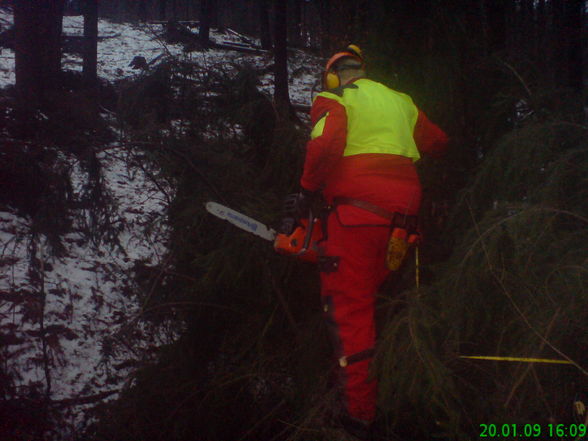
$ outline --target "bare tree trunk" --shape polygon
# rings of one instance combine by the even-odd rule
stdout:
[[[49,425],[49,404],[51,400],[52,388],[52,370],[53,364],[50,355],[50,349],[48,344],[45,321],[46,317],[47,294],[45,290],[45,276],[44,263],[45,257],[40,246],[40,241],[37,233],[31,232],[31,236],[29,246],[29,276],[32,283],[35,287],[35,291],[38,297],[38,334],[41,345],[40,362],[41,360],[45,378],[45,389],[40,409],[41,419],[38,429],[41,436],[37,439],[44,439],[44,433]]]
[[[219,11],[223,6],[221,1],[219,0],[211,0],[210,23],[210,27],[219,30],[217,29],[222,29],[222,25],[220,21],[219,15]]]
[[[49,42],[47,46],[46,61],[46,65],[49,66],[49,70],[47,74],[47,83],[49,88],[52,88],[57,80],[61,71],[61,59],[62,51],[61,47],[62,37],[63,18],[64,4],[64,0],[49,0],[49,6],[48,15],[45,19],[49,20],[48,26],[49,32],[45,35]]]
[[[119,20],[123,19],[123,18],[126,13],[126,8],[124,3],[122,0],[116,3],[116,18]],[[124,13],[122,12],[125,11]]]
[[[343,40],[339,43],[339,46],[343,46],[349,42],[357,42],[355,33],[356,29],[354,25],[356,21],[357,13],[357,5],[351,4],[344,8],[342,4],[340,10],[342,13],[339,17],[338,22],[338,26],[341,31],[336,34],[343,36]]]
[[[498,51],[503,51],[506,47],[506,0],[485,0],[487,24],[487,44],[488,52],[491,53]]]
[[[553,41],[554,49],[553,57],[554,71],[555,83],[562,86],[565,81],[567,64],[565,58],[561,55],[565,53],[565,49],[567,45],[567,37],[564,31],[564,0],[551,0],[552,26],[551,33],[551,37]]]
[[[199,31],[199,39],[202,45],[206,47],[210,45],[210,41],[209,37],[210,33],[210,27],[212,14],[213,4],[213,0],[201,0],[200,4]]]
[[[15,38],[15,65],[17,98],[19,107],[25,109],[31,109],[44,104],[45,96],[48,91],[55,88],[61,69],[61,37],[64,0],[16,0],[14,4]]]
[[[261,45],[263,49],[270,50],[272,46],[270,31],[269,20],[269,7],[268,0],[258,0],[258,5],[260,25],[260,35]]]
[[[331,51],[331,41],[330,37],[331,31],[331,19],[330,0],[319,0],[319,6],[318,4],[321,27],[321,49],[324,54],[329,54]]]
[[[355,16],[354,29],[354,42],[357,44],[363,44],[367,40],[369,31],[368,23],[368,19],[370,11],[370,5],[373,3],[368,0],[359,0],[358,5]]]
[[[81,11],[83,7],[80,3],[80,1],[73,1],[69,2],[65,2],[64,9],[64,15],[79,15],[84,12]]]
[[[296,47],[303,47],[302,30],[302,0],[294,0],[293,6],[294,6],[291,16],[291,20],[292,24],[291,29],[292,29],[291,38],[291,44]]]
[[[522,20],[523,26],[521,30],[525,38],[522,42],[523,44],[523,49],[525,53],[532,54],[534,46],[536,43],[536,26],[535,17],[534,0],[523,0],[521,4],[522,12]]]
[[[89,85],[94,85],[97,81],[97,57],[98,23],[98,0],[84,0],[83,10],[84,16],[84,45],[83,68],[83,75],[85,82]]]
[[[583,91],[583,37],[582,39],[584,16],[584,0],[569,0],[566,2],[565,25],[565,32],[567,35],[567,60],[568,66],[567,85],[581,95]]]
[[[138,10],[139,20],[143,22],[147,21],[147,1],[149,0],[139,0],[138,6]]]
[[[159,18],[161,21],[165,21],[166,19],[166,14],[167,0],[159,0]]]
[[[546,30],[547,32],[546,23],[547,23],[546,18],[545,0],[539,0],[537,7],[537,38],[535,50],[536,59],[541,61],[539,61],[542,66],[542,71],[545,67],[545,60],[549,57],[545,57],[546,52],[547,52],[545,47],[546,43]]]
[[[15,62],[16,90],[19,107],[36,107],[39,103],[43,86],[37,74],[40,70],[42,65],[42,60],[40,54],[38,54],[40,48],[37,43],[39,42],[38,27],[38,23],[40,20],[39,14],[34,12],[34,5],[25,0],[17,0],[14,5],[15,43]]]
[[[285,116],[289,110],[290,104],[288,85],[287,54],[287,2],[282,0],[274,0],[274,25],[275,47],[274,51],[275,71],[275,83],[274,98],[279,111]]]

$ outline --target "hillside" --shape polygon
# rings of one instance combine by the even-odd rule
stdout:
[[[101,116],[107,124],[110,140],[101,144],[99,139],[91,144],[93,154],[72,153],[47,139],[46,145],[24,143],[26,155],[17,153],[24,146],[4,131],[3,155],[25,167],[20,169],[2,168],[3,187],[15,193],[3,196],[0,208],[0,244],[2,248],[0,283],[0,325],[3,338],[3,373],[10,382],[10,389],[20,395],[43,394],[49,387],[51,399],[56,403],[81,403],[67,407],[74,428],[83,417],[85,399],[116,398],[121,388],[129,383],[132,369],[151,360],[162,346],[169,345],[178,338],[178,331],[171,325],[168,330],[141,321],[147,303],[138,297],[140,278],[147,268],[168,268],[171,257],[169,252],[170,232],[168,214],[177,190],[152,162],[145,162],[145,151],[133,144],[133,132],[122,129],[113,108],[102,108]],[[119,91],[142,81],[171,61],[196,67],[195,75],[234,76],[242,65],[267,72],[260,77],[258,90],[269,97],[273,92],[270,55],[261,52],[257,55],[219,49],[186,53],[181,44],[168,44],[162,39],[162,25],[134,25],[100,20],[99,78]],[[314,80],[309,66],[317,63],[314,58],[297,51],[290,60],[292,102],[308,105]],[[50,192],[37,188],[58,177],[66,188],[64,204],[44,207],[42,215],[35,205]],[[14,53],[4,49],[1,55],[0,86],[7,91],[14,83]],[[81,35],[82,16],[65,16],[64,34]],[[71,72],[80,72],[82,61],[80,55],[65,53],[62,68]],[[223,43],[238,42],[245,37],[227,29],[224,33],[212,32],[212,39]],[[56,236],[39,226],[39,217],[45,216],[62,225]],[[143,57],[150,63],[149,70],[133,69],[130,65],[134,57]],[[12,15],[8,9],[0,9],[0,20],[4,26],[12,24]],[[184,115],[170,122],[170,128],[181,127],[191,115]],[[45,347],[40,336],[43,328],[47,342]],[[37,157],[38,163],[21,163]],[[5,106],[3,110],[9,116],[12,110]],[[226,130],[239,131],[238,124]]]

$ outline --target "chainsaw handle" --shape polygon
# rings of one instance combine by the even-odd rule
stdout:
[[[303,218],[295,222],[298,224],[290,234],[280,233],[276,236],[274,243],[274,250],[280,254],[293,256],[301,260],[309,262],[317,262],[317,248],[316,244],[322,239],[322,230],[320,227],[320,219],[315,219],[310,211],[308,218]]]
[[[296,224],[297,220],[293,217],[284,217],[281,221],[278,231],[281,234],[287,235],[288,236],[292,234],[296,226]]]

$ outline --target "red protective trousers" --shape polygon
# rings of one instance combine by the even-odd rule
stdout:
[[[328,220],[328,238],[324,246],[325,255],[338,258],[337,266],[331,272],[321,271],[321,295],[327,323],[335,348],[335,356],[339,364],[338,382],[342,389],[344,405],[350,416],[370,422],[375,418],[377,386],[375,379],[369,379],[369,369],[376,338],[374,315],[376,291],[390,271],[385,266],[386,244],[391,229],[387,226],[344,226],[345,219],[343,213],[332,212]]]
[[[376,339],[374,318],[376,292],[389,273],[386,264],[386,252],[391,229],[390,221],[375,214],[351,205],[339,205],[329,216],[327,224],[327,238],[323,245],[324,255],[340,259],[337,266],[332,272],[321,271],[321,291],[323,304],[327,306],[327,320],[335,346],[335,355],[340,367],[339,384],[342,388],[344,405],[350,417],[372,422],[375,416],[377,385],[375,379],[369,379],[369,368]],[[419,212],[421,197],[421,186],[414,166],[411,160],[393,155],[366,154],[342,158],[328,178],[323,193],[330,205],[336,197],[341,196],[368,202],[390,211],[414,216]]]

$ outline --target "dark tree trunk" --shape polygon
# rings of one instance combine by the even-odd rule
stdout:
[[[61,68],[61,38],[64,0],[15,0],[14,5],[15,39],[15,58],[16,90],[19,109],[31,109],[44,104],[46,94],[56,87]]]
[[[83,5],[80,3],[84,0],[76,0],[69,2],[65,2],[64,9],[64,15],[78,15],[83,13]]]
[[[199,37],[200,41],[205,47],[210,45],[210,28],[212,15],[213,5],[213,0],[201,0],[200,4],[199,31]]]
[[[524,37],[522,42],[524,51],[528,53],[532,54],[536,43],[536,24],[535,19],[534,0],[523,0],[521,5],[522,11],[522,21],[523,25],[522,34]]]
[[[219,15],[219,9],[223,6],[216,0],[211,0],[210,23],[211,30],[212,29],[222,29],[222,26],[220,22]]]
[[[287,54],[287,2],[282,0],[274,0],[274,27],[275,47],[274,51],[275,73],[275,84],[274,97],[278,110],[285,116],[289,110],[290,104],[288,85]]]
[[[331,53],[331,19],[330,0],[319,0],[319,6],[318,4],[321,27],[321,49],[324,55]]]
[[[357,44],[363,44],[367,39],[369,30],[368,25],[368,19],[370,12],[370,8],[372,3],[368,0],[360,0],[358,3],[358,7],[355,16],[353,42]]]
[[[350,42],[354,42],[357,43],[356,36],[356,29],[355,25],[358,15],[357,13],[359,8],[357,4],[352,4],[345,7],[346,8],[341,7],[342,16],[337,20],[339,21],[338,26],[342,29],[336,33],[344,38],[339,41],[339,46],[342,47]]]
[[[565,25],[565,32],[567,35],[567,60],[568,66],[567,85],[579,94],[583,92],[583,41],[582,37],[583,27],[583,16],[584,0],[569,0],[566,2]]]
[[[537,38],[535,51],[536,57],[539,61],[542,66],[545,66],[545,60],[549,57],[545,57],[546,31],[547,30],[546,25],[547,22],[546,19],[545,0],[539,0],[537,6]]]
[[[486,6],[487,28],[486,33],[487,31],[488,40],[487,44],[489,54],[498,51],[503,51],[506,47],[506,0],[486,0],[485,4]]]
[[[260,35],[261,45],[263,49],[270,50],[272,46],[270,31],[269,18],[269,5],[268,0],[258,0],[258,5],[260,25]]]
[[[159,0],[159,19],[163,21],[167,20],[166,19],[166,14],[167,0]]]
[[[48,40],[46,58],[46,63],[50,68],[48,74],[47,83],[49,88],[52,88],[57,80],[61,71],[62,39],[63,16],[64,6],[64,0],[53,0],[49,2],[48,13],[45,19],[49,22],[48,27],[49,31],[46,36]]]
[[[116,10],[115,17],[119,20],[123,20],[127,13],[126,3],[121,0],[122,1],[117,2],[116,5]]]
[[[22,110],[29,108],[34,108],[38,106],[42,90],[42,84],[37,75],[40,69],[42,63],[39,53],[38,55],[39,47],[37,44],[39,40],[37,24],[39,17],[31,11],[34,7],[25,0],[18,0],[14,6],[15,44],[15,66],[17,105]]]
[[[296,47],[303,47],[302,26],[302,0],[294,0],[293,5],[293,9],[291,15],[291,20],[292,24],[291,29],[291,44]]]
[[[85,82],[89,85],[94,85],[97,81],[97,57],[98,23],[98,0],[83,0],[84,26],[84,44],[83,67],[83,75]]]
[[[147,1],[149,0],[139,0],[138,6],[138,10],[139,20],[143,22],[147,21]]]
[[[564,30],[564,0],[551,0],[552,26],[551,39],[552,37],[554,48],[553,58],[555,83],[562,86],[565,81],[566,75],[567,60],[561,55],[565,53],[565,49],[567,46],[567,36]]]

